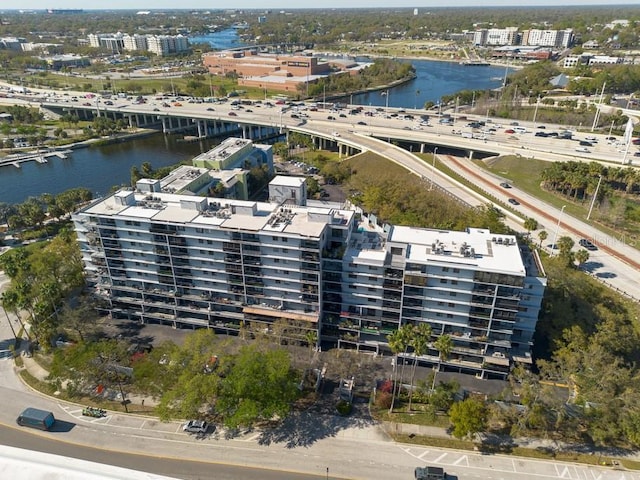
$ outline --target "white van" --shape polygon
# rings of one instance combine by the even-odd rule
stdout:
[[[527,130],[525,127],[517,126],[512,127],[513,131],[519,134],[523,134],[527,132]]]

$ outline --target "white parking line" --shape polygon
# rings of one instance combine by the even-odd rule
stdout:
[[[426,449],[423,453],[418,456],[417,457],[417,458],[422,460],[423,456],[427,455],[430,452],[427,450]]]
[[[457,460],[452,463],[452,465],[459,465],[462,461],[466,461],[465,462],[468,467],[468,457],[467,455],[463,455]]]
[[[434,460],[433,459],[433,463],[438,463],[448,455],[448,453],[444,452],[446,453],[444,453]]]

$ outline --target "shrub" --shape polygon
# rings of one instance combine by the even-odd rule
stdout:
[[[391,407],[392,400],[392,396],[390,392],[382,391],[378,391],[376,395],[375,402],[376,407],[387,409]]]
[[[336,405],[336,410],[340,416],[346,416],[350,414],[352,409],[352,405],[351,402],[343,401],[345,400],[340,400]]]

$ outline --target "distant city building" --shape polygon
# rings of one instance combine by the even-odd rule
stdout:
[[[92,34],[88,35],[89,45],[95,48],[105,48],[117,53],[121,53],[124,51],[148,51],[159,56],[163,56],[188,51],[190,47],[187,37],[180,35],[143,35],[135,34],[133,35],[118,33],[112,34]]]
[[[610,56],[606,55],[592,55],[588,60],[588,66],[595,65],[606,65],[621,64],[625,61],[623,57]]]
[[[61,55],[56,55],[44,57],[39,57],[45,61],[52,70],[60,70],[64,68],[70,68],[85,67],[91,64],[89,58],[74,54],[59,54]]]
[[[264,15],[258,16],[258,20],[257,18],[259,24],[266,23],[267,19],[268,18]]]
[[[333,59],[326,61],[312,55],[259,54],[256,49],[230,50],[203,54],[203,65],[211,74],[222,75],[233,72],[239,76],[238,81],[239,85],[276,90],[295,92],[300,84],[312,83],[331,74],[354,74],[366,65],[351,61],[346,61],[342,59]]]
[[[600,46],[597,40],[590,40],[588,41],[583,43],[582,45],[583,49],[589,50],[598,49],[600,48]]]
[[[574,40],[574,34],[572,29],[558,30],[544,30],[532,29],[519,32],[517,27],[509,27],[502,29],[489,29],[485,28],[474,31],[472,41],[473,45],[480,46],[509,46],[513,45],[532,46],[559,48],[567,48],[573,44]]]
[[[0,40],[0,49],[4,49],[18,51],[23,51],[23,44],[27,42],[24,38],[12,37],[2,37]]]
[[[522,35],[522,45],[561,48],[568,48],[573,44],[574,36],[572,29],[558,30],[544,30],[532,29],[530,30],[525,30]]]
[[[291,338],[305,338],[305,332],[314,332],[323,346],[390,354],[387,336],[403,325],[430,324],[433,337],[450,335],[454,349],[443,359],[431,344],[419,361],[445,370],[471,374],[481,378],[506,378],[512,366],[533,364],[530,351],[546,280],[537,254],[518,244],[515,237],[473,228],[461,232],[383,225],[353,205],[307,200],[306,178],[277,176],[270,184],[268,202],[233,200],[164,192],[161,180],[140,180],[134,190],[122,189],[81,209],[73,217],[88,284],[107,301],[105,310],[115,318],[124,318],[135,322],[210,328],[222,333],[238,333],[242,327],[269,333],[276,321],[288,322]],[[198,168],[190,177],[164,185],[198,183],[203,172]]]
[[[47,13],[52,14],[78,14],[83,13],[83,9],[47,9]]]

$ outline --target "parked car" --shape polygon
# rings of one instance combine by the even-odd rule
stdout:
[[[187,433],[200,434],[205,434],[209,429],[209,425],[206,421],[200,420],[188,420],[183,426],[183,431]]]
[[[598,249],[596,245],[595,245],[589,240],[585,238],[583,238],[579,240],[579,245],[590,251],[594,251]]]

